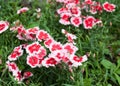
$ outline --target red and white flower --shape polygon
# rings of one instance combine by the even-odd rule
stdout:
[[[27,58],[27,64],[33,68],[37,67],[39,64],[39,58],[35,55],[28,55]]]
[[[39,30],[36,37],[37,37],[38,41],[42,42],[40,41],[44,40],[48,40],[46,39],[50,38],[50,36],[47,32],[43,30]]]
[[[45,47],[50,48],[51,44],[55,42],[53,38],[50,37],[50,38],[44,41],[44,43]]]
[[[39,52],[36,54],[37,56],[40,60],[44,58],[45,57],[47,53],[45,48],[43,47],[41,47]]]
[[[39,27],[34,27],[26,30],[27,34],[26,33],[26,38],[32,40],[36,40],[36,35],[39,30]]]
[[[17,29],[18,34],[22,34],[20,33],[26,34],[26,31],[23,25],[20,25],[16,27]]]
[[[61,24],[68,25],[70,24],[70,20],[69,20],[71,16],[71,13],[62,13],[61,15],[60,13],[61,19],[59,21]]]
[[[0,21],[0,34],[8,29],[9,25],[10,24],[6,21]]]
[[[83,64],[81,63],[87,61],[87,56],[86,55],[79,57],[75,55],[76,56],[71,57],[70,60],[72,63],[73,68],[74,67],[77,67]]]
[[[48,68],[50,66],[55,66],[57,64],[57,60],[55,58],[51,57],[47,58],[46,58],[42,61],[42,65]]]
[[[68,42],[75,44],[76,44],[74,41],[75,38],[76,40],[76,36],[72,34],[68,34],[67,36],[68,40]]]
[[[59,14],[63,13],[67,13],[68,12],[68,8],[65,8],[63,7],[57,10],[58,15]]]
[[[28,33],[24,36],[26,36],[26,40],[34,40],[32,41],[36,40],[36,34],[31,33],[27,32]]]
[[[102,12],[103,8],[101,4],[99,3],[101,2],[96,2],[97,5],[95,7],[97,11]]]
[[[32,73],[28,71],[29,72],[24,72],[23,77],[21,73],[21,72],[18,68],[16,64],[17,63],[7,61],[6,63],[8,68],[11,73],[12,71],[12,74],[14,77],[17,82],[18,80],[18,83],[20,83],[25,79],[31,77],[33,74]]]
[[[20,9],[17,11],[17,14],[19,14],[27,12],[29,9],[28,7],[24,7]]]
[[[85,3],[91,5],[93,1],[91,0],[85,0]]]
[[[83,22],[84,28],[87,29],[92,29],[92,28],[95,24],[95,18],[91,16],[89,16],[85,18]]]
[[[71,54],[67,52],[69,51],[63,49],[63,51],[62,62],[67,63],[71,60],[68,60],[71,58],[69,57],[73,55],[69,55]]]
[[[27,40],[26,37],[26,33],[27,33],[23,25],[21,25],[15,28],[18,28],[16,29],[18,33],[18,35],[16,37],[20,40]]]
[[[27,45],[26,50],[28,54],[33,54],[41,52],[40,51],[41,45],[37,42],[35,42],[29,45]]]
[[[70,57],[70,61],[72,62],[72,64],[73,67],[77,67],[81,65],[82,65],[82,59],[84,58],[80,57],[79,57],[75,55],[75,57],[74,55],[71,59]]]
[[[21,71],[17,71],[16,75],[15,76],[15,80],[19,82],[17,83],[21,83],[23,81],[23,77],[22,76]]]
[[[18,32],[18,36],[17,34],[18,39],[23,40],[36,40],[36,35],[39,29],[38,27],[31,28],[26,30],[25,29],[21,24],[20,26],[16,27]]]
[[[66,43],[64,46],[64,48],[67,52],[68,53],[71,55],[72,55],[76,54],[74,53],[79,49],[71,43]]]
[[[18,68],[16,64],[17,63],[7,61],[7,66],[10,72],[12,72],[12,73],[15,78],[16,81],[17,79],[18,83],[22,83],[21,82],[23,79],[21,73],[21,72]]]
[[[11,61],[18,60],[16,59],[20,56],[18,56],[20,53],[16,51],[13,51],[8,57],[9,60]]]
[[[23,54],[22,46],[17,46],[19,47],[15,47],[13,51],[8,57],[8,58],[10,61],[14,61],[18,59],[18,57],[22,56]]]
[[[91,14],[96,14],[97,12],[96,6],[91,6],[90,9]]]
[[[78,7],[72,7],[70,10],[70,14],[71,12],[72,16],[79,17],[81,14],[80,8]]]
[[[71,24],[72,24],[77,27],[79,27],[80,24],[82,24],[82,20],[81,17],[72,17],[71,20]]]
[[[103,5],[103,9],[108,12],[112,12],[115,11],[115,7],[117,7],[115,5],[108,2],[105,2]]]
[[[59,42],[55,42],[51,44],[50,48],[49,48],[51,52],[54,51],[58,50],[62,50],[62,44]]]
[[[37,34],[38,30],[39,32],[39,27],[35,27],[27,29],[27,31],[28,33]]]
[[[33,76],[32,72],[28,71],[26,72],[24,72],[23,77],[23,79],[29,78],[29,77]]]
[[[62,56],[63,57],[65,52],[62,50],[58,50],[51,52],[48,56],[48,57],[52,57],[56,59],[58,63],[59,62],[62,60]]]
[[[19,25],[17,28],[16,26],[18,34],[22,33],[25,34],[26,32],[26,31],[23,25]]]
[[[17,65],[15,64],[17,63],[7,61],[6,63],[7,65],[6,66],[8,67],[9,71],[14,73],[15,72],[19,70]]]

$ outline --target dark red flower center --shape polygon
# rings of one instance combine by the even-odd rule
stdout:
[[[80,22],[78,18],[76,18],[72,21],[76,24],[79,24]]]

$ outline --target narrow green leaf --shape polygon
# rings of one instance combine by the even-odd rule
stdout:
[[[120,86],[120,75],[119,77],[116,73],[115,76]]]

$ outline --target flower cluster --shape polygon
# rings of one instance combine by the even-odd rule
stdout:
[[[67,43],[63,44],[54,40],[54,39],[50,34],[43,30],[38,27],[34,27],[29,29],[25,29],[22,24],[18,26],[15,26],[9,29],[13,31],[15,30],[19,33],[17,35],[18,39],[27,41],[30,40],[34,42],[31,44],[23,44],[19,46],[15,47],[11,54],[8,57],[7,66],[10,72],[12,72],[15,79],[16,80],[20,82],[25,79],[33,75],[30,71],[24,73],[26,74],[21,75],[21,72],[17,66],[18,65],[14,62],[17,60],[26,52],[27,54],[26,60],[26,64],[30,66],[32,68],[41,67],[45,67],[47,68],[52,66],[53,67],[54,67],[59,64],[64,63],[70,68],[74,67],[78,67],[78,66],[82,65],[83,62],[87,61],[87,55],[82,56],[78,56],[77,57],[76,52],[78,49],[75,45],[74,39],[78,38],[74,35],[70,33],[63,29],[62,28],[62,33],[67,37],[68,41]]]
[[[82,2],[81,2],[78,0],[55,0],[58,2],[63,4],[63,8],[62,6],[61,8],[57,10],[57,12],[60,16],[60,18],[59,22],[64,25],[72,25],[76,27],[79,27],[82,23],[85,29],[92,29],[93,26],[99,23],[101,23],[103,22],[99,19],[97,19],[92,16],[88,15],[84,15],[85,14],[84,12],[86,12],[86,14],[87,14],[91,13],[93,15],[98,13],[102,13],[103,11],[103,9],[108,12],[112,12],[115,11],[115,5],[108,2],[106,2],[102,5],[100,2],[89,0],[85,0]]]

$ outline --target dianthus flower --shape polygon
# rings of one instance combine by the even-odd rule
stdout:
[[[17,14],[19,14],[27,12],[29,9],[28,7],[24,7],[20,9],[17,11]]]
[[[9,23],[6,21],[0,21],[0,34],[7,30],[9,26]]]
[[[117,7],[115,5],[108,2],[105,2],[103,5],[103,9],[108,12],[112,12],[115,11],[115,7]]]

